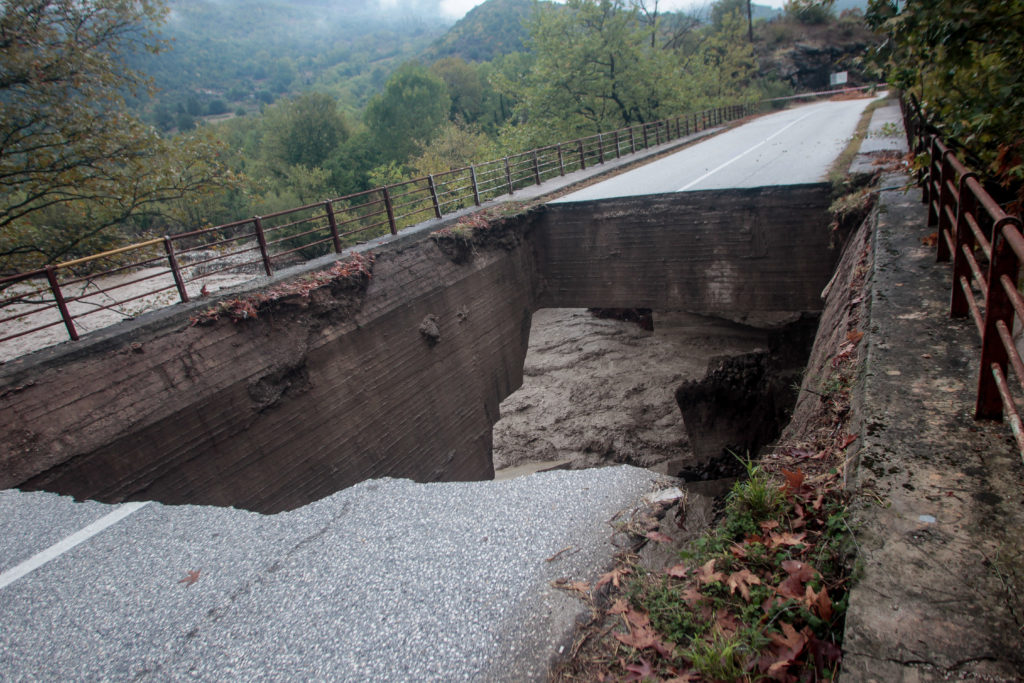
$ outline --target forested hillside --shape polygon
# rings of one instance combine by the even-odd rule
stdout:
[[[4,63],[12,75],[0,96],[0,118],[11,143],[2,151],[3,205],[0,209],[0,270],[10,272],[90,253],[127,240],[208,226],[351,193],[555,142],[719,105],[784,93],[806,86],[804,74],[768,58],[807,38],[810,27],[827,41],[841,34],[841,22],[808,0],[793,0],[787,13],[771,21],[755,20],[751,42],[745,0],[717,0],[700,16],[656,11],[657,3],[634,0],[569,0],[563,4],[528,0],[486,0],[453,25],[440,18],[438,1],[371,4],[349,0],[134,0],[11,0],[0,9],[0,33],[19,38],[0,44]]]

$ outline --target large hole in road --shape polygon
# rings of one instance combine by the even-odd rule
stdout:
[[[777,437],[789,416],[817,324],[817,317],[793,315],[740,322],[676,311],[651,312],[649,320],[632,315],[619,316],[630,320],[600,317],[585,309],[542,309],[533,315],[523,386],[501,403],[501,418],[494,428],[494,463],[498,478],[547,469],[626,464],[651,468],[689,481],[728,478],[742,469],[738,458],[754,454]]]

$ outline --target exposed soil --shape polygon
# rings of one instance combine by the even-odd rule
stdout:
[[[677,312],[653,314],[653,331],[645,330],[635,322],[598,318],[582,309],[545,309],[534,314],[522,388],[501,404],[502,419],[494,427],[494,463],[497,470],[539,461],[567,461],[570,469],[620,463],[667,470],[669,463],[690,458],[691,448],[674,392],[685,383],[704,379],[713,360],[770,349],[773,332],[719,319]]]

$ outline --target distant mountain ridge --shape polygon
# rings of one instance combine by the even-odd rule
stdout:
[[[525,24],[533,12],[536,5],[534,0],[488,0],[472,9],[451,27],[447,33],[433,43],[422,56],[428,61],[451,57],[460,57],[465,60],[479,62],[490,61],[501,55],[525,50],[529,32]]]

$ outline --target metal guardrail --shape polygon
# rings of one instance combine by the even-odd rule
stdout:
[[[110,311],[125,319],[137,313],[125,307],[132,304],[149,309],[204,295],[212,277],[245,270],[270,276],[276,269],[331,252],[342,253],[346,247],[433,218],[439,218],[565,174],[605,163],[755,113],[762,105],[776,101],[846,94],[875,85],[805,94],[748,104],[720,107],[602,133],[432,175],[227,224],[157,238],[27,272],[0,277],[0,292],[14,292],[0,296],[0,343],[63,325],[70,340],[80,339],[76,321]],[[20,322],[20,330],[9,329]]]
[[[755,106],[746,104],[716,108],[594,135],[358,193],[204,229],[170,235],[26,272],[0,278],[0,290],[21,290],[0,299],[0,336],[0,343],[63,324],[70,340],[80,339],[76,321],[106,311],[115,311],[123,317],[133,317],[124,305],[166,293],[164,305],[205,294],[205,285],[213,275],[246,269],[271,275],[277,268],[334,251],[340,253],[353,244],[476,205],[559,176],[642,151],[752,113]],[[31,319],[42,320],[11,332],[9,323]],[[148,282],[141,294],[135,285]]]
[[[1017,286],[1024,250],[1021,218],[1007,213],[985,189],[976,173],[964,165],[928,124],[918,103],[912,99],[902,99],[909,145],[916,153],[928,155],[928,166],[919,179],[923,189],[923,200],[928,208],[928,226],[937,226],[937,262],[953,262],[950,313],[952,317],[972,317],[982,341],[981,358],[975,409],[975,419],[1002,419],[1005,413],[1020,451],[1024,457],[1024,427],[1007,378],[1007,365],[1012,366],[1019,387],[1024,393],[1024,364],[1013,338],[1014,326],[1024,323],[1024,300]]]

